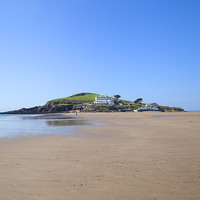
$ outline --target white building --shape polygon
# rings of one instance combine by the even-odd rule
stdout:
[[[95,97],[95,99],[94,103],[99,104],[109,104],[113,105],[114,104],[113,97],[111,96],[101,95],[97,97]]]

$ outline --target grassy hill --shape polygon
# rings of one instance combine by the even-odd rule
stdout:
[[[47,102],[50,102],[48,103],[61,104],[68,104],[73,103],[77,104],[82,103],[90,103],[94,102],[96,96],[100,96],[99,94],[91,93],[79,93],[68,97],[55,99]]]
[[[71,103],[76,104],[89,103],[93,103],[95,101],[95,97],[100,96],[100,94],[92,93],[79,93],[68,97],[60,98],[49,101],[46,103],[61,104],[69,104]],[[120,99],[118,100],[124,104],[124,105],[133,104],[135,103],[133,101],[129,101]],[[113,99],[114,101],[114,98]]]

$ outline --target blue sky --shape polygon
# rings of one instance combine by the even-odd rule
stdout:
[[[89,0],[0,0],[0,94],[0,111],[3,111],[44,104],[49,100],[70,95],[81,92],[91,92],[110,95],[120,94],[123,99],[133,100],[141,96],[146,103],[156,102],[162,105],[180,106],[187,110],[200,110],[200,11],[200,1],[194,0]]]

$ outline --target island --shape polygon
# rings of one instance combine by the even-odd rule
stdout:
[[[37,106],[29,108],[24,108],[17,110],[9,111],[0,114],[39,114],[54,113],[77,112],[136,112],[149,111],[172,112],[184,112],[184,109],[179,107],[173,107],[158,105],[157,103],[147,104],[142,103],[142,98],[139,98],[134,101],[120,99],[121,95],[107,96],[94,93],[90,93],[82,92],[84,93],[79,93],[68,97],[60,98],[48,101],[45,105],[41,106]]]

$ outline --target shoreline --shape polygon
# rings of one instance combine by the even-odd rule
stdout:
[[[0,139],[0,198],[6,200],[14,199],[45,200],[65,199],[74,200],[94,200],[92,199],[100,200],[104,199],[109,200],[134,199],[153,200],[157,199],[162,200],[186,200],[191,199],[196,200],[200,199],[199,191],[200,187],[199,169],[200,163],[199,145],[200,139],[200,113],[187,112],[183,113],[170,113],[173,117],[168,117],[152,118],[151,116],[159,115],[157,112],[150,112],[146,113],[78,113],[77,117],[91,119],[96,122],[100,122],[100,126],[81,127],[74,130],[79,134],[71,135],[47,135],[27,136],[18,138]],[[160,115],[164,116],[169,113],[159,113]]]

